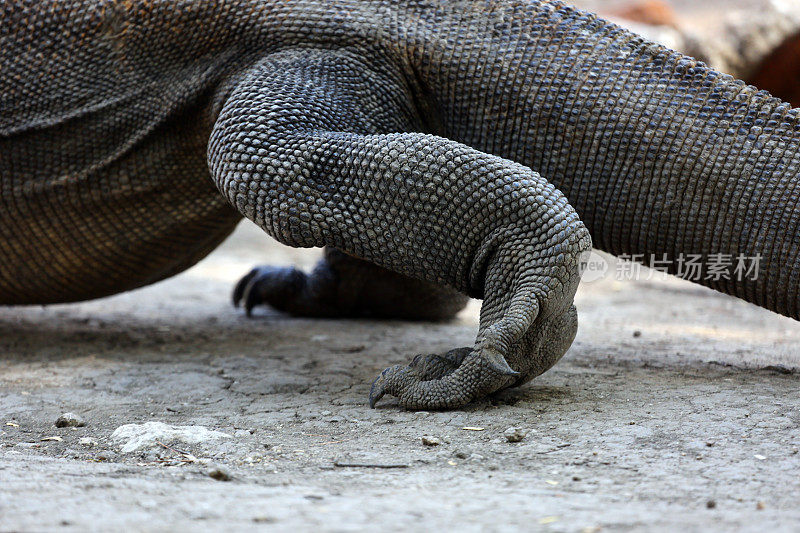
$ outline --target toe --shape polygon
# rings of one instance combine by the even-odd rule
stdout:
[[[386,394],[397,395],[399,391],[397,385],[399,381],[397,377],[409,373],[410,368],[398,365],[384,369],[378,377],[372,384],[369,397],[369,404],[371,408],[374,408],[377,402]]]
[[[503,354],[497,350],[489,348],[483,348],[480,352],[480,359],[495,372],[501,375],[512,376],[518,376],[519,372],[515,371],[508,363]]]
[[[263,303],[260,292],[258,289],[259,280],[263,278],[257,275],[251,279],[244,289],[244,306],[247,317],[252,317],[252,309],[259,304]]]
[[[235,306],[243,305],[249,318],[252,314],[253,308],[263,304],[267,304],[284,311],[302,291],[305,284],[306,275],[293,267],[262,266],[253,269],[237,283],[233,293],[233,301]]]
[[[447,370],[440,378],[424,379],[420,372],[431,360],[424,357],[417,357],[411,366],[396,366],[385,369],[372,385],[370,396],[370,405],[374,406],[386,393],[397,397],[401,406],[408,409],[424,409],[429,410],[450,409],[462,407],[474,399],[510,385],[513,380],[511,376],[496,371],[484,362],[479,354],[471,350],[470,354],[462,358],[462,353],[458,353],[459,364],[454,366],[453,356],[448,357],[438,356],[433,359],[435,365],[442,365],[442,360],[447,360]],[[431,373],[426,373],[424,377],[429,377]]]
[[[254,268],[247,274],[240,279],[236,285],[233,292],[232,299],[234,307],[238,308],[244,296],[246,287],[248,286],[253,278],[255,278],[258,273],[259,269],[258,268]]]
[[[408,366],[415,371],[421,381],[440,379],[456,370],[467,355],[473,351],[471,347],[457,348],[441,354],[417,355]]]

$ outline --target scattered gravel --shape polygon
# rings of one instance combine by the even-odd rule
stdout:
[[[421,439],[422,444],[426,446],[437,446],[441,444],[441,440],[437,438],[432,436],[422,436]]]
[[[233,477],[229,470],[222,466],[218,465],[213,465],[208,469],[207,474],[210,477],[218,481],[232,481]]]
[[[80,416],[76,414],[71,412],[67,412],[58,417],[55,422],[55,426],[60,428],[67,427],[82,427],[86,425],[84,419]]]
[[[528,431],[518,427],[510,427],[504,431],[504,436],[507,441],[511,443],[516,443],[521,441],[528,435]]]

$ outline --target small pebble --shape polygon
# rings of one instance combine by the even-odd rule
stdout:
[[[640,330],[637,330],[633,331],[633,337],[636,338],[640,337],[642,333],[641,332]]]
[[[115,452],[108,450],[102,451],[98,453],[96,457],[98,461],[113,462],[117,458],[117,454]]]
[[[520,442],[526,437],[528,432],[518,427],[510,427],[504,431],[504,436],[508,442],[513,443]]]
[[[61,415],[55,422],[55,426],[60,428],[67,427],[82,427],[86,425],[84,419],[78,415],[74,413],[69,412]]]
[[[766,507],[765,503],[763,501],[759,501],[758,503],[757,501],[756,509],[759,510],[764,510]]]
[[[715,501],[713,500],[709,500],[706,502],[706,506],[708,509],[712,509],[716,508],[717,505]]]
[[[83,437],[79,439],[79,443],[81,446],[92,447],[96,446],[98,445],[98,441],[94,438],[90,437]]]
[[[422,436],[421,439],[422,444],[426,446],[437,446],[441,444],[441,442],[438,438],[431,436]]]
[[[230,481],[233,477],[229,471],[225,468],[219,465],[215,465],[210,468],[207,472],[208,476],[218,481]]]

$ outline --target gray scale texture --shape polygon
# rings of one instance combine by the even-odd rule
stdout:
[[[612,253],[666,256],[674,267],[680,254],[762,256],[759,279],[703,280],[706,285],[792,317],[800,317],[799,111],[745,84],[588,14],[555,1],[451,2],[237,2],[8,2],[0,6],[0,234],[0,304],[75,302],[147,285],[189,267],[221,242],[244,215],[285,245],[333,248],[310,276],[291,269],[260,269],[249,274],[233,296],[248,306],[271,302],[293,313],[317,316],[375,315],[443,319],[465,304],[463,294],[484,299],[475,347],[416,357],[410,365],[387,368],[374,383],[370,403],[389,393],[409,408],[450,408],[506,387],[521,384],[551,367],[571,344],[578,324],[573,304],[581,255],[595,245]],[[414,303],[421,300],[433,307],[414,315]],[[405,294],[392,309],[385,295]]]

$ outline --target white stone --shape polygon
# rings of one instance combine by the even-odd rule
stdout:
[[[120,449],[124,453],[130,453],[135,451],[159,446],[158,441],[165,444],[177,441],[188,444],[196,444],[212,440],[216,440],[224,438],[233,438],[229,434],[209,429],[203,426],[173,426],[158,422],[149,422],[142,424],[129,424],[118,427],[110,437],[117,441],[126,440]]]

